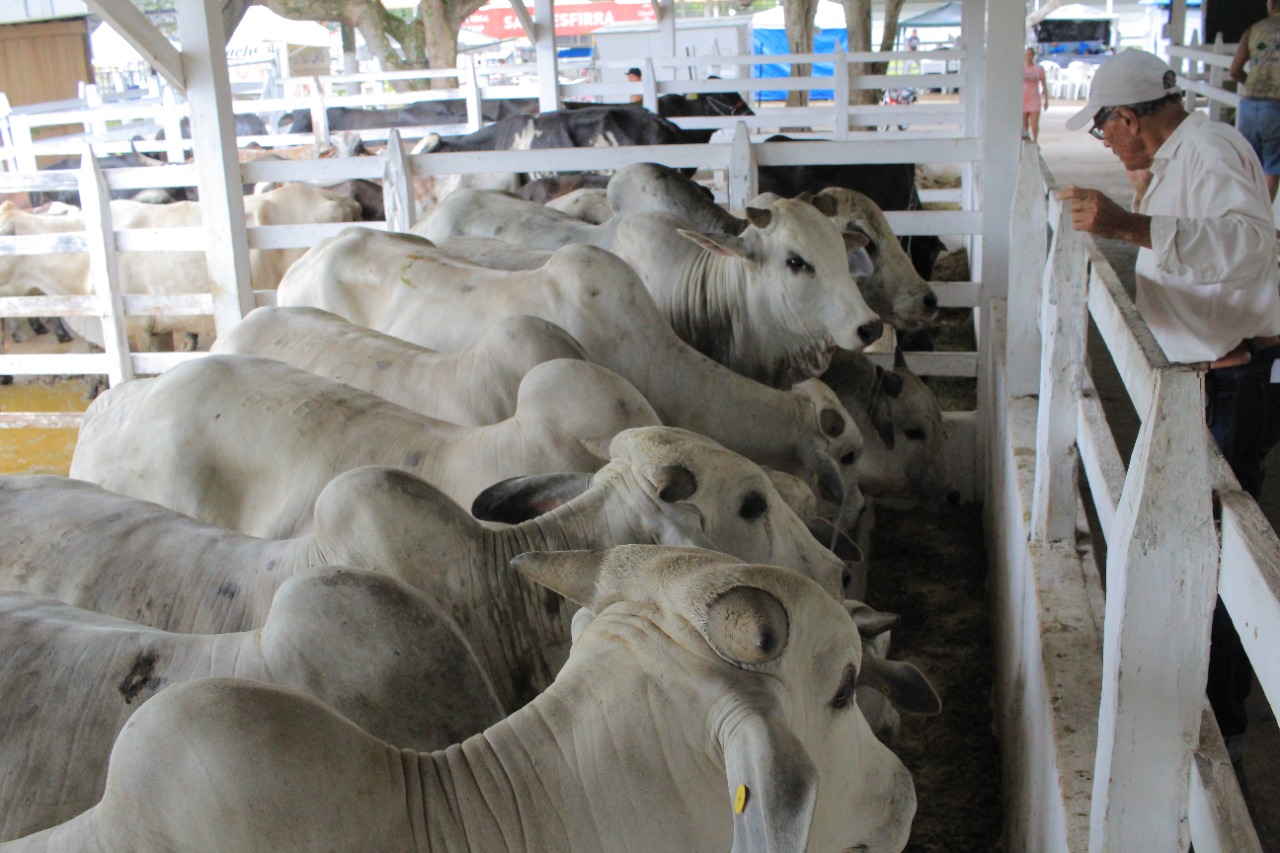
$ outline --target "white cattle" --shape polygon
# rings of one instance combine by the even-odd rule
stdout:
[[[268,358],[219,354],[184,363],[159,376],[118,385],[95,400],[84,416],[69,473],[117,492],[152,501],[222,527],[276,539],[308,530],[315,500],[327,483],[340,472],[369,463],[399,467],[423,477],[465,507],[490,484],[518,475],[572,471],[593,472],[603,464],[609,441],[624,429],[661,422],[643,397],[619,376],[590,362],[562,359],[537,365],[522,380],[515,415],[496,424],[467,428],[424,416],[373,395]]]
[[[493,238],[531,248],[550,250],[577,243],[611,249],[619,221],[627,215],[644,212],[665,212],[681,218],[686,228],[718,234],[739,235],[747,224],[716,205],[707,191],[676,170],[654,163],[633,163],[621,169],[610,178],[606,192],[607,202],[614,215],[594,225],[551,204],[541,205],[508,193],[482,190],[459,190],[439,204],[414,226],[411,232],[435,241],[457,236]]]
[[[889,750],[874,739],[853,700],[862,662],[859,633],[848,613],[810,581],[772,567],[725,562],[725,556],[692,550],[632,546],[603,553],[526,554],[514,562],[519,571],[601,614],[585,631],[562,675],[531,706],[448,751],[418,754],[378,740],[306,695],[259,683],[221,679],[192,682],[167,689],[140,709],[116,741],[103,800],[84,815],[0,851],[80,851],[289,853],[314,850],[377,851],[724,851],[739,853],[800,853],[807,850],[894,853],[906,845],[916,801],[909,772]]]
[[[537,365],[557,359],[586,359],[581,346],[567,333],[552,324],[534,317],[513,317],[491,328],[472,348],[455,353],[439,353],[375,331],[319,309],[259,307],[213,345],[212,353],[253,355],[271,358],[372,393],[415,412],[455,424],[476,426],[496,423],[514,416],[520,382]]]
[[[850,275],[846,252],[867,242],[861,235],[841,235],[827,216],[834,207],[829,201],[783,200],[764,208],[746,208],[749,226],[738,236],[691,231],[670,214],[640,213],[621,220],[611,249],[632,266],[679,337],[714,360],[760,382],[779,387],[821,375],[836,349],[859,350],[881,337],[884,324],[867,305]]]
[[[249,226],[360,221],[359,205],[352,199],[304,184],[289,184],[265,194],[247,196],[244,200],[246,221]],[[123,293],[165,296],[211,292],[204,255],[197,252],[126,252],[117,256]],[[82,252],[41,255],[0,255],[0,296],[23,296],[33,289],[51,295],[92,295],[88,271],[88,256]],[[115,230],[197,227],[201,224],[199,202],[148,204],[130,200],[111,201],[112,223]],[[0,203],[0,237],[84,231],[83,215],[77,210],[53,217],[22,212],[10,202]],[[214,329],[210,316],[155,315],[130,317],[127,322],[132,350],[152,350],[152,336],[178,331],[212,336]],[[255,289],[275,289],[288,266],[305,252],[301,249],[267,249],[250,251],[252,281]],[[67,324],[92,343],[102,345],[101,322],[92,318],[67,318]]]
[[[863,440],[828,387],[812,379],[785,391],[774,390],[730,371],[682,343],[656,309],[652,299],[629,266],[610,252],[582,245],[561,248],[540,269],[514,272],[491,270],[456,258],[418,237],[352,228],[315,246],[282,281],[278,304],[316,306],[383,332],[444,352],[472,346],[490,326],[506,317],[527,313],[557,324],[581,343],[590,358],[622,375],[644,394],[665,423],[704,434],[764,465],[817,480],[824,494],[838,501],[844,489],[837,460],[852,466]],[[861,496],[852,489],[847,501],[861,505]]]
[[[610,207],[606,190],[595,188],[581,188],[546,202],[545,206],[567,214],[590,224],[599,225],[609,220],[614,214],[614,210]]]
[[[504,718],[503,710],[467,642],[435,603],[390,577],[344,568],[329,568],[293,576],[281,586],[261,630],[212,636],[167,633],[25,593],[0,592],[0,696],[0,840],[13,839],[61,823],[93,806],[102,796],[110,750],[119,731],[139,707],[167,685],[213,676],[247,678],[291,687],[315,697],[375,736],[414,749],[440,749]]]
[[[818,196],[833,201],[836,208],[830,219],[842,232],[859,234],[866,239],[866,245],[847,252],[849,270],[866,302],[886,322],[896,329],[917,330],[938,314],[937,296],[916,271],[911,259],[890,227],[880,208],[866,195],[844,188],[834,187],[821,191]],[[784,197],[772,192],[758,194],[747,205],[754,207],[767,206]]]
[[[919,329],[938,315],[938,298],[929,285],[918,273],[878,205],[864,194],[841,187],[830,187],[819,192],[814,199],[828,198],[835,202],[835,211],[829,215],[839,231],[858,233],[868,241],[861,255],[869,260],[870,270],[853,268],[862,260],[850,252],[851,271],[868,305],[896,329],[907,331]]]
[[[506,194],[474,191],[454,194],[413,228],[413,233],[436,242],[462,237],[497,239],[534,249],[553,250],[576,243],[608,248],[630,263],[678,335],[693,347],[739,373],[779,388],[821,374],[835,348],[860,349],[879,338],[884,325],[863,299],[849,272],[848,253],[866,244],[867,237],[849,232],[843,236],[826,217],[835,211],[834,201],[817,200],[820,209],[801,201],[780,200],[764,209],[748,208],[748,224],[723,215],[739,225],[735,233],[696,227],[682,216],[666,212],[619,213],[603,225],[593,226],[559,211]]]
[[[906,365],[899,353],[898,362],[892,371],[885,371],[862,354],[838,353],[823,377],[853,417],[864,437],[864,450],[857,460],[855,470],[859,489],[869,497],[893,499],[936,509],[944,502],[956,504],[960,499],[949,474],[941,407],[935,394]]]
[[[392,575],[429,595],[446,609],[473,645],[507,710],[519,707],[548,685],[567,653],[570,611],[507,571],[510,558],[525,551],[604,547],[637,542],[712,547],[750,560],[784,566],[814,579],[836,599],[844,598],[845,565],[810,534],[758,466],[698,435],[656,426],[623,432],[611,445],[612,461],[594,474],[500,483],[482,495],[483,515],[512,521],[513,527],[487,528],[435,488],[401,470],[368,465],[334,477],[316,500],[312,533],[286,541],[261,540],[217,528],[160,507],[66,478],[26,477],[0,479],[0,587],[48,595],[81,607],[180,633],[236,632],[262,626],[275,591],[291,574],[329,561]]]

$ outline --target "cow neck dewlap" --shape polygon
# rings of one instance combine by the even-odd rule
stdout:
[[[421,787],[424,817],[432,839],[443,839],[444,846],[423,846],[431,851],[504,850],[608,851],[727,849],[732,843],[731,816],[725,799],[726,773],[719,757],[707,754],[707,704],[695,685],[675,685],[670,673],[688,668],[672,658],[674,642],[653,622],[608,612],[597,618],[614,638],[591,637],[590,646],[579,646],[556,682],[534,703],[462,744],[429,754],[405,753],[407,776],[416,768]],[[652,711],[656,706],[680,712],[685,726]],[[651,647],[657,641],[668,653],[658,656]],[[667,676],[649,670],[657,665],[668,669]],[[661,703],[645,697],[665,697]]]

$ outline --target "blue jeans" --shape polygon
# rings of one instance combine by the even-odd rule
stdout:
[[[1263,167],[1264,173],[1270,175],[1280,174],[1280,100],[1246,98],[1241,99],[1237,115],[1237,128],[1255,150]]]
[[[1209,371],[1206,378],[1206,416],[1211,434],[1243,489],[1257,499],[1263,479],[1262,461],[1280,436],[1280,384],[1271,383],[1272,366],[1280,355],[1280,346],[1256,352],[1247,364]],[[1247,726],[1245,703],[1252,684],[1253,670],[1226,610],[1219,599],[1213,616],[1207,694],[1223,737],[1243,734]]]

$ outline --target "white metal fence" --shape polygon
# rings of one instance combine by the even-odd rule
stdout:
[[[988,505],[1000,531],[996,599],[999,629],[1002,744],[1006,744],[1006,799],[1022,820],[1005,840],[1019,850],[1187,850],[1244,852],[1261,850],[1204,693],[1210,619],[1217,591],[1230,611],[1269,700],[1280,699],[1280,668],[1272,652],[1280,640],[1280,542],[1251,497],[1241,491],[1206,431],[1202,371],[1168,362],[1095,242],[1071,230],[1068,217],[1050,193],[1053,181],[1033,145],[1025,142],[1012,227],[1014,244],[1025,248],[1013,260],[1006,316],[1001,319],[1008,367],[996,380],[1008,412],[996,449]],[[1143,422],[1127,471],[1086,368],[1085,334],[1091,317]],[[1089,499],[1106,541],[1105,593],[1082,522],[1081,497]],[[1078,488],[1077,470],[1084,470],[1087,493]],[[1215,531],[1214,502],[1220,507],[1221,527]]]

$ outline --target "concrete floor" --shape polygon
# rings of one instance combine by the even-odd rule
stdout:
[[[1067,132],[1064,122],[1083,105],[1083,101],[1072,104],[1052,105],[1042,117],[1040,143],[1042,154],[1060,187],[1070,183],[1100,189],[1127,208],[1134,195],[1124,170],[1114,155],[1085,131]],[[1265,852],[1280,853],[1280,733],[1276,717],[1256,683],[1250,702],[1251,721],[1241,781]],[[1107,362],[1105,351],[1100,345],[1090,345],[1090,361],[1107,414],[1122,453],[1127,457],[1135,438],[1139,423],[1125,392]],[[1280,450],[1269,457],[1267,467],[1269,476],[1260,505],[1274,526],[1280,524]],[[1116,241],[1100,241],[1105,254],[1132,295],[1135,247]]]

